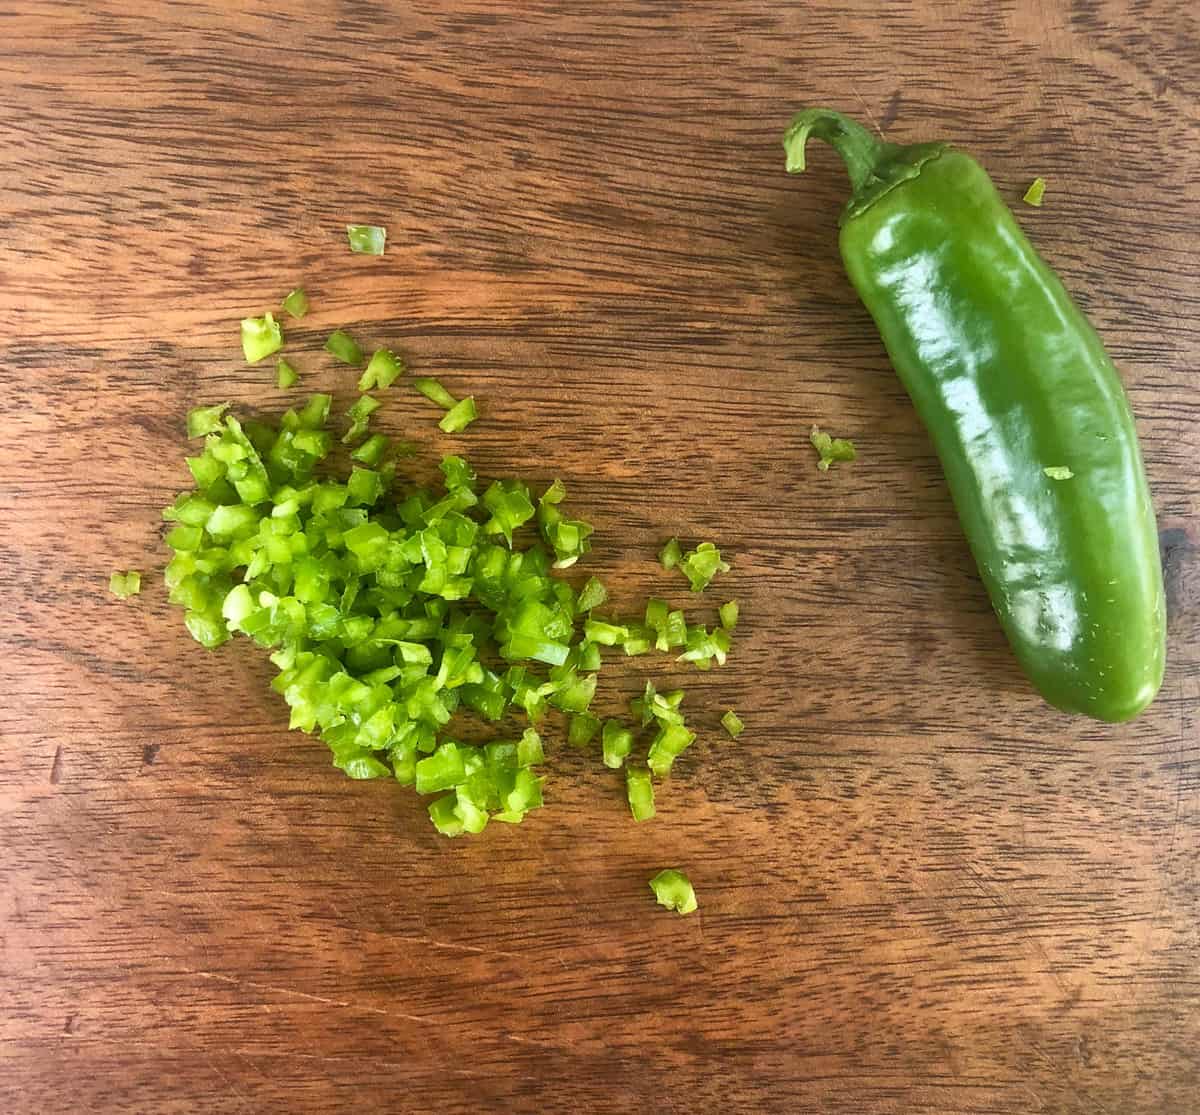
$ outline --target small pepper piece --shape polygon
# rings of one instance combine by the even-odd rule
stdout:
[[[852,461],[856,459],[856,452],[853,444],[849,439],[833,438],[813,424],[810,434],[810,440],[819,457],[817,468],[822,471],[827,471],[833,462]]]
[[[285,311],[294,318],[298,319],[302,318],[308,313],[310,306],[307,294],[303,288],[297,286],[284,299],[282,304]]]
[[[348,445],[354,444],[366,434],[368,428],[370,415],[374,413],[382,404],[372,396],[364,394],[359,397],[347,411],[347,415],[351,420],[351,424],[342,438],[342,443]]]
[[[348,241],[351,251],[356,253],[380,256],[384,254],[386,239],[386,227],[371,225],[346,225]]]
[[[602,583],[595,576],[591,576],[581,589],[576,605],[577,613],[587,612],[602,605],[607,599],[607,591]]]
[[[383,389],[388,387],[406,370],[403,360],[390,350],[381,348],[374,352],[364,372],[358,381],[357,388],[358,392],[366,392],[375,389]]]
[[[277,363],[277,373],[276,382],[279,389],[287,389],[293,386],[298,382],[299,376],[297,371],[286,359],[280,358]]]
[[[430,377],[419,377],[411,380],[411,384],[418,392],[431,401],[449,411],[456,405],[457,401],[437,379]]]
[[[698,907],[693,885],[687,875],[676,869],[663,869],[648,882],[660,906],[677,911],[680,915],[686,915],[695,911]]]
[[[611,647],[628,640],[630,635],[629,628],[608,622],[598,617],[591,617],[584,622],[584,637],[590,642]]]
[[[1029,205],[1035,207],[1039,207],[1042,205],[1046,187],[1046,180],[1040,176],[1035,178],[1026,191],[1023,196],[1023,201]]]
[[[744,731],[744,723],[733,710],[729,710],[721,717],[721,723],[731,738],[735,739]]]
[[[439,422],[439,427],[443,432],[450,433],[460,432],[472,423],[478,416],[473,396],[467,396],[451,407]]]
[[[351,453],[351,459],[372,467],[378,465],[389,447],[390,439],[384,434],[375,434],[370,437],[360,446]]]
[[[604,723],[602,733],[602,754],[604,765],[612,769],[619,769],[624,763],[632,749],[633,733],[619,721],[611,719]]]
[[[633,818],[639,822],[651,819],[656,815],[653,783],[649,770],[638,767],[627,767],[626,772],[627,797]]]
[[[454,741],[447,741],[439,746],[432,754],[418,761],[415,770],[415,781],[416,791],[420,794],[425,794],[455,787],[466,778],[463,750]]]
[[[338,359],[350,365],[357,365],[362,363],[364,356],[362,350],[355,340],[345,331],[338,329],[331,334],[324,345],[325,349]]]
[[[126,599],[139,593],[141,577],[139,572],[133,570],[124,573],[112,572],[109,581],[109,591],[115,596],[121,599]]]
[[[679,563],[679,567],[687,578],[693,592],[702,592],[718,572],[729,572],[731,565],[723,560],[719,549],[712,542],[702,542],[693,550],[686,553]]]
[[[283,343],[282,328],[271,313],[267,312],[262,318],[246,318],[241,320],[241,342],[246,361],[251,364],[256,363],[279,350]]]
[[[600,729],[601,723],[599,719],[590,713],[584,712],[571,716],[568,727],[568,743],[573,746],[584,746],[592,740]]]
[[[224,413],[228,408],[230,404],[227,402],[210,406],[197,407],[190,410],[187,415],[187,437],[192,438],[202,437],[221,431],[224,426]]]

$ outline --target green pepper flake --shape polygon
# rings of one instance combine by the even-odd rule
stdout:
[[[730,601],[720,606],[719,611],[720,624],[727,631],[732,632],[736,627],[739,616],[739,604],[735,601]]]
[[[568,726],[568,743],[573,746],[584,746],[592,740],[601,727],[601,721],[589,712],[571,715]]]
[[[357,365],[362,363],[364,355],[360,347],[348,333],[340,329],[334,331],[326,341],[324,348],[338,359],[350,365]]]
[[[619,721],[610,719],[604,723],[602,734],[602,754],[604,765],[612,769],[619,769],[631,751],[633,742],[633,733]]]
[[[519,767],[527,767],[545,762],[543,745],[538,733],[534,728],[530,727],[525,729],[516,746],[516,758]]]
[[[693,886],[687,875],[676,869],[665,869],[653,877],[649,883],[659,905],[677,912],[681,915],[686,915],[695,911],[698,906]]]
[[[268,312],[261,318],[246,318],[241,321],[241,341],[245,358],[248,363],[256,363],[279,350],[283,343],[282,329],[272,313]]]
[[[731,738],[735,739],[744,731],[744,723],[733,710],[729,710],[721,717],[721,723]]]
[[[280,358],[277,363],[277,373],[276,380],[278,389],[287,389],[295,385],[299,381],[299,376],[297,371],[286,359]]]
[[[1043,469],[1044,474],[1050,478],[1059,481],[1071,479],[1075,475],[1071,469],[1067,466],[1048,466]]]
[[[366,225],[347,225],[346,230],[351,251],[356,253],[380,256],[384,254],[386,239],[386,228],[382,226]]]
[[[225,427],[223,416],[230,404],[226,402],[211,406],[197,407],[190,410],[187,415],[187,437],[192,438],[199,438],[218,432]]]
[[[348,410],[347,415],[351,420],[351,424],[342,438],[342,444],[353,445],[367,433],[370,416],[382,405],[373,396],[364,394],[360,396]]]
[[[389,447],[390,439],[384,434],[374,434],[365,441],[351,453],[351,459],[372,467],[378,465]]]
[[[1035,207],[1039,207],[1042,205],[1047,182],[1040,176],[1035,178],[1026,191],[1023,196],[1023,201],[1029,205]]]
[[[433,753],[417,762],[415,766],[415,784],[418,794],[425,794],[453,788],[467,777],[464,762],[468,753],[453,741],[447,741],[439,746]]]
[[[731,565],[723,560],[719,549],[712,542],[702,542],[693,550],[687,552],[679,562],[679,568],[687,578],[693,592],[702,592],[717,573],[730,571]]]
[[[373,354],[363,374],[358,381],[357,388],[359,392],[366,392],[375,389],[383,389],[388,387],[406,370],[403,360],[390,350],[378,349]]]
[[[856,459],[856,452],[853,444],[849,439],[834,438],[814,425],[811,430],[810,440],[819,457],[818,468],[822,471],[827,471],[833,462],[841,462],[852,461]]]
[[[412,387],[430,401],[448,410],[453,408],[458,404],[455,399],[437,379],[429,377],[419,377],[411,380]]]
[[[450,408],[438,423],[439,427],[443,432],[450,433],[460,432],[476,420],[478,416],[473,396],[467,396]]]
[[[294,318],[298,319],[302,318],[308,313],[310,306],[307,294],[303,288],[297,287],[290,292],[284,299],[282,304],[285,311]]]
[[[589,611],[604,604],[607,599],[607,591],[602,583],[595,576],[591,576],[581,589],[576,604],[577,611],[581,613]]]
[[[664,570],[670,570],[680,563],[682,556],[682,549],[677,539],[673,537],[666,542],[659,553],[659,560]]]
[[[645,768],[626,767],[626,775],[627,797],[634,820],[639,822],[651,819],[656,815],[652,777],[649,770]]]
[[[113,572],[109,580],[109,591],[115,596],[121,599],[126,599],[131,596],[136,595],[140,592],[141,582],[140,572],[131,570],[125,573]]]
[[[403,498],[383,498],[398,488],[387,437],[367,432],[378,399],[361,393],[349,410],[350,476],[318,470],[332,448],[331,395],[317,392],[273,423],[230,416],[225,403],[195,408],[188,416],[188,434],[205,439],[200,453],[186,459],[196,486],[163,511],[171,557],[164,574],[170,602],[184,609],[184,624],[195,640],[211,649],[240,634],[267,648],[279,673],[272,685],[291,709],[290,727],[317,734],[329,745],[334,767],[353,779],[391,778],[437,799],[427,806],[433,826],[446,837],[477,833],[493,820],[514,825],[542,804],[542,781],[530,768],[546,758],[538,728],[550,707],[567,714],[566,740],[577,746],[592,745],[607,769],[625,769],[626,795],[635,821],[655,816],[654,777],[664,777],[695,738],[681,714],[682,689],[661,694],[648,684],[634,715],[656,730],[644,759],[629,769],[636,728],[591,712],[604,646],[639,655],[652,647],[683,648],[683,659],[702,669],[723,662],[731,640],[726,628],[692,627],[662,599],[647,604],[645,625],[596,615],[607,594],[594,576],[577,593],[554,573],[587,552],[591,525],[562,515],[566,486],[556,480],[536,502],[521,479],[497,480],[481,493],[470,463],[455,455],[441,459],[445,492],[405,485]],[[497,723],[512,709],[530,725],[522,736],[471,747],[445,738],[448,724],[464,711]],[[695,581],[727,567],[711,543],[684,556],[676,540],[674,562]],[[113,573],[109,588],[123,598],[140,589],[140,574]],[[461,406],[435,380],[413,383],[436,402],[449,401],[448,418]],[[376,386],[387,384],[400,362],[374,360]],[[524,542],[514,534],[536,517],[541,540]]]
[[[584,622],[584,638],[589,642],[611,647],[624,643],[630,638],[630,632],[628,627],[611,623],[599,617],[592,616]]]

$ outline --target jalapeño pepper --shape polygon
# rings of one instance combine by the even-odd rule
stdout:
[[[979,164],[944,142],[899,146],[877,140],[860,125],[836,112],[814,107],[796,115],[784,139],[788,172],[804,171],[806,141],[811,135],[832,145],[847,165],[853,192],[840,219],[840,251],[850,279],[878,328],[889,355],[933,442],[975,561],[1012,648],[1027,675],[1045,699],[1060,708],[1116,723],[1134,717],[1152,700],[1161,683],[1165,653],[1164,599],[1154,514],[1129,405],[1114,367],[1095,332],[1053,272],[1032,247]]]

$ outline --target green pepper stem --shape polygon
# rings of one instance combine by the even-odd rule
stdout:
[[[878,139],[859,123],[835,110],[809,107],[794,116],[783,140],[787,158],[786,168],[789,173],[799,173],[805,170],[805,147],[810,136],[823,140],[832,146],[845,163],[852,187],[852,195],[841,218],[843,222],[861,213],[901,183],[916,176],[923,164],[943,153],[947,145],[940,142],[901,146]]]
[[[877,167],[894,151],[894,146],[878,140],[864,127],[854,120],[834,110],[821,108],[810,108],[799,112],[792,120],[783,141],[787,157],[787,171],[792,174],[805,171],[805,147],[810,136],[820,139],[832,146],[845,163],[854,193],[861,193],[875,175]]]

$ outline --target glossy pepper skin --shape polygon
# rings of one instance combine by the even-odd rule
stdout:
[[[893,363],[935,445],[958,515],[993,604],[1022,668],[1045,699],[1059,708],[1115,723],[1131,719],[1150,703],[1161,684],[1165,654],[1164,594],[1154,514],[1129,405],[1116,370],[1092,327],[1022,232],[981,166],[943,142],[900,147],[878,141],[860,125],[831,110],[809,108],[795,117],[784,141],[790,172],[803,171],[805,144],[810,135],[830,142],[847,164],[854,192],[841,218],[840,250],[849,278],[874,319]]]

